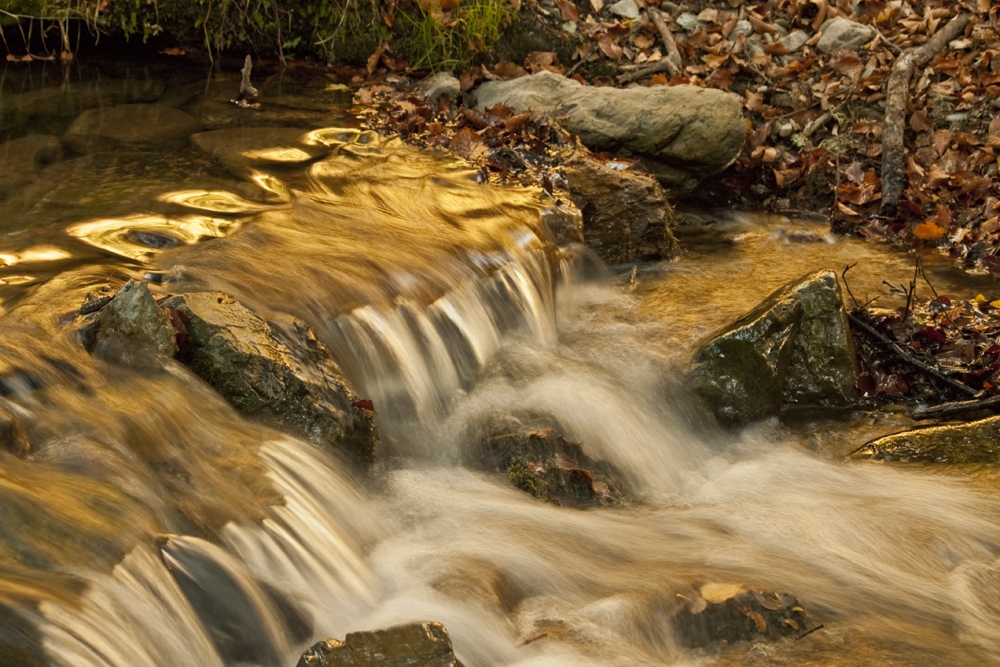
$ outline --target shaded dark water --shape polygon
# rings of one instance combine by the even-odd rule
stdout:
[[[5,611],[0,641],[11,646],[2,664],[149,666],[292,665],[298,650],[318,638],[415,619],[443,621],[466,665],[982,665],[1000,650],[996,596],[1000,588],[1000,499],[992,474],[845,463],[841,457],[867,438],[901,426],[894,415],[806,416],[792,424],[765,422],[735,435],[707,426],[678,385],[685,361],[700,339],[791,279],[813,269],[858,264],[849,274],[855,295],[892,300],[881,280],[908,282],[913,258],[855,242],[789,244],[787,230],[816,231],[806,223],[738,213],[712,216],[712,225],[684,230],[685,251],[677,261],[640,266],[631,285],[628,266],[608,270],[581,248],[552,249],[541,218],[549,202],[541,191],[482,187],[463,165],[349,128],[341,95],[312,74],[261,75],[259,112],[229,105],[236,77],[133,72],[129,80],[147,96],[190,112],[204,128],[296,127],[296,144],[266,146],[229,169],[187,142],[63,155],[0,200],[0,406],[26,426],[32,449],[25,457],[0,452],[0,603]],[[386,447],[384,481],[355,480],[334,456],[244,419],[179,364],[161,359],[117,364],[87,356],[65,323],[89,290],[149,275],[159,291],[225,290],[263,314],[292,313],[310,322],[361,393],[374,401]],[[464,433],[493,414],[528,411],[550,414],[594,457],[613,461],[639,495],[632,507],[582,511],[544,505],[497,479],[457,466]],[[799,597],[825,628],[803,639],[693,651],[679,648],[665,620],[678,590],[726,581],[788,591]],[[36,79],[12,90],[9,81],[26,73],[7,67],[0,99],[9,136],[64,131],[73,117],[19,120],[25,93],[41,97]],[[961,295],[990,288],[942,268],[933,273],[938,291]],[[73,83],[104,90],[89,76]]]

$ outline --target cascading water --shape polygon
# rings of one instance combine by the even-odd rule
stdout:
[[[842,463],[842,455],[866,436],[894,428],[889,417],[817,417],[801,427],[768,421],[731,435],[712,428],[678,384],[684,362],[697,339],[806,270],[858,261],[854,289],[875,291],[883,278],[909,277],[909,261],[852,241],[801,247],[782,244],[765,217],[730,217],[740,242],[693,244],[677,262],[642,267],[627,288],[583,249],[552,247],[541,214],[550,202],[541,191],[480,186],[470,169],[368,133],[332,128],[309,133],[331,153],[310,165],[251,171],[249,180],[185,178],[124,209],[73,216],[62,209],[49,221],[1,238],[0,409],[28,425],[26,452],[0,452],[0,664],[72,667],[291,666],[302,648],[319,638],[419,619],[442,621],[465,665],[980,665],[999,653],[1000,501],[994,473]],[[93,358],[80,347],[70,323],[86,292],[117,278],[149,275],[166,291],[224,290],[263,315],[290,313],[310,322],[362,396],[373,400],[386,447],[374,478],[358,479],[338,457],[241,417],[179,362],[142,358],[127,347]],[[496,477],[459,466],[468,433],[495,415],[545,414],[586,451],[620,469],[634,499],[632,506],[581,510],[546,505]],[[798,641],[684,649],[667,623],[678,592],[711,582],[740,582],[796,594],[825,628]],[[48,209],[38,202],[18,214],[35,221]]]

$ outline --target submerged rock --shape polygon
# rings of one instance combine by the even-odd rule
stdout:
[[[654,178],[624,169],[615,169],[581,152],[577,153],[562,166],[568,182],[567,188],[574,204],[580,210],[583,220],[583,234],[586,244],[610,264],[641,259],[655,259],[672,255],[676,243],[671,230],[673,226],[673,211],[662,188]]]
[[[601,151],[624,152],[643,158],[645,166],[675,195],[690,192],[704,177],[721,172],[736,159],[743,147],[747,131],[739,98],[723,91],[687,85],[626,88],[590,87],[554,73],[544,71],[537,74],[510,80],[486,82],[476,89],[477,107],[481,110],[502,103],[520,112],[529,109],[552,114],[565,129],[577,135],[588,148]]]
[[[537,420],[528,426],[514,417],[489,419],[482,432],[470,438],[470,443],[463,452],[463,463],[470,467],[490,472],[502,472],[518,488],[540,499],[559,505],[615,504],[625,501],[621,475],[608,463],[593,459],[586,454],[580,445],[569,441],[555,428]]]
[[[811,273],[778,289],[752,311],[716,334],[696,351],[687,383],[709,406],[721,422],[734,426],[775,415],[784,407],[791,405],[848,406],[858,400],[856,391],[857,369],[853,344],[836,273],[827,270]]]
[[[343,641],[329,639],[319,642],[305,652],[296,667],[461,667],[461,662],[455,657],[447,630],[441,623],[425,621],[398,625],[386,629],[348,633]]]
[[[181,360],[238,409],[249,416],[271,422],[313,442],[338,449],[359,465],[371,464],[378,437],[370,402],[358,400],[329,351],[300,320],[291,320],[280,327],[270,325],[229,296],[221,293],[193,293],[169,298],[161,305],[176,312],[175,321],[180,321]]]
[[[888,435],[869,442],[851,454],[851,458],[900,462],[929,463],[983,463],[994,464],[1000,462],[1000,415],[972,422],[922,428]]]
[[[29,135],[0,144],[0,198],[34,180],[38,171],[43,167],[59,158],[62,148],[57,137],[50,135]]]
[[[63,144],[80,153],[112,149],[118,147],[139,147],[164,143],[174,139],[185,138],[201,126],[196,119],[183,111],[167,106],[155,104],[129,104],[112,107],[86,110],[77,117],[62,138]]]
[[[234,175],[244,177],[252,168],[264,165],[302,165],[324,157],[328,152],[326,146],[316,143],[307,143],[306,133],[302,129],[286,127],[242,127],[236,128],[215,130],[192,135],[191,140],[198,149],[216,159]]]
[[[157,305],[145,282],[136,282],[130,279],[107,304],[97,312],[97,347],[109,339],[126,339],[147,346],[157,353],[171,357],[177,353],[176,332],[167,313]]]
[[[683,603],[672,616],[671,624],[679,644],[690,648],[703,647],[716,642],[752,641],[797,635],[807,631],[808,617],[796,598],[786,593],[773,593],[750,589],[741,585],[721,584],[706,584],[696,593],[676,595]]]

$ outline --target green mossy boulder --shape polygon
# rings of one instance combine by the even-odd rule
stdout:
[[[722,423],[734,427],[776,415],[784,408],[793,405],[843,407],[856,402],[857,368],[853,343],[836,274],[828,270],[811,273],[780,288],[752,311],[713,336],[695,352],[687,381],[688,386],[703,399]]]

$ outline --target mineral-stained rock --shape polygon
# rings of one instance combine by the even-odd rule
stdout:
[[[706,402],[721,422],[736,426],[777,414],[782,408],[791,405],[847,406],[856,401],[857,370],[853,344],[836,274],[828,270],[811,273],[780,288],[752,311],[713,336],[693,355],[693,368],[687,378],[688,385]]]
[[[734,642],[767,639],[777,639],[783,636],[797,635],[808,630],[808,617],[798,601],[791,595],[753,590],[741,585],[719,584],[706,584],[696,593],[684,593],[677,596],[683,603],[672,616],[671,623],[678,642],[685,647],[702,647],[718,641]]]
[[[578,152],[563,165],[571,199],[583,216],[583,234],[586,244],[608,262],[617,263],[641,259],[655,259],[671,255],[676,243],[671,231],[674,222],[672,209],[666,198],[666,193],[656,180],[648,175],[614,169],[582,152]]]
[[[184,112],[167,106],[155,104],[130,104],[104,108],[88,109],[79,115],[63,136],[63,143],[77,152],[83,153],[120,147],[139,147],[164,143],[173,139],[185,138],[201,126],[195,118]]]
[[[99,346],[102,339],[126,339],[148,346],[158,353],[171,357],[177,353],[176,332],[167,313],[157,305],[145,282],[137,282],[129,280],[118,292],[112,300],[99,311],[97,337]]]
[[[272,326],[227,295],[220,293],[195,293],[173,297],[164,301],[162,306],[175,310],[183,328],[180,358],[239,410],[253,417],[264,419],[318,444],[330,446],[343,452],[356,463],[366,465],[372,462],[377,435],[370,404],[358,400],[328,350],[301,321],[293,320]]]
[[[330,639],[319,642],[305,652],[296,667],[461,667],[461,662],[455,657],[447,630],[441,623],[425,621],[399,625],[380,630],[348,633],[344,641]]]
[[[905,462],[938,463],[985,463],[994,464],[1000,462],[1000,415],[967,423],[928,427],[888,435],[869,442],[851,454],[852,458]]]
[[[549,113],[567,130],[578,135],[583,143],[592,150],[628,153],[642,158],[645,165],[673,195],[691,192],[702,178],[722,171],[736,159],[744,145],[747,129],[739,98],[718,90],[687,85],[626,88],[582,86],[577,81],[546,71],[534,75],[505,81],[489,81],[476,88],[477,107],[481,110],[503,103],[519,112],[528,109]]]
[[[548,420],[532,419],[525,423],[515,417],[495,417],[488,420],[482,431],[470,436],[468,445],[463,452],[463,463],[468,466],[491,472],[503,472],[516,487],[546,501],[561,505],[614,504],[626,500],[620,475],[610,464],[590,458],[578,444],[566,440],[557,428],[550,426]]]

